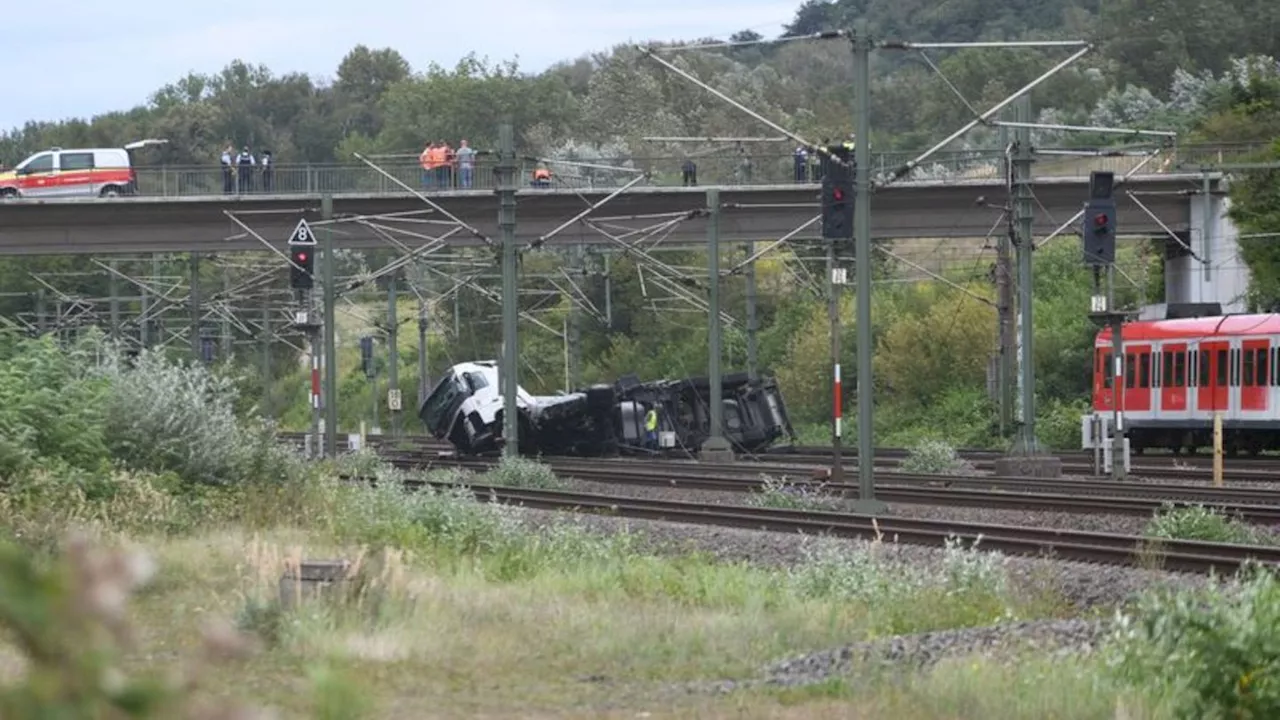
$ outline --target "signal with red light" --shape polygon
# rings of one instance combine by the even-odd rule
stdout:
[[[314,265],[314,257],[308,246],[290,246],[290,284],[293,289],[311,289],[314,285],[313,269]]]

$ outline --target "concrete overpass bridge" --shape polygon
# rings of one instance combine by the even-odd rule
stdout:
[[[0,201],[0,255],[110,254],[160,252],[224,252],[263,250],[262,241],[246,231],[232,216],[276,247],[283,247],[298,219],[321,220],[321,194],[311,193],[24,199]],[[876,191],[872,201],[872,229],[875,238],[970,238],[987,236],[1001,220],[1000,209],[1011,201],[1001,179],[958,180],[901,182]],[[475,230],[455,233],[448,242],[457,246],[479,246],[485,237],[498,239],[497,200],[492,190],[435,191],[427,195],[443,212],[435,210],[414,193],[400,190],[332,192],[334,219],[361,217],[384,227],[405,229],[390,234],[406,246],[417,247],[454,226],[450,214]],[[706,187],[666,187],[638,186],[616,196],[588,215],[564,228],[547,245],[616,244],[589,223],[632,242],[663,223],[664,245],[698,245],[706,242],[706,220],[696,212],[706,207]],[[769,241],[787,235],[819,215],[818,184],[720,186],[722,242]],[[1167,235],[1169,231],[1195,237],[1193,214],[1206,183],[1206,175],[1169,173],[1135,176],[1117,186],[1118,222],[1123,234]],[[517,238],[524,244],[543,236],[609,196],[614,190],[523,189],[517,191]],[[1087,196],[1087,177],[1046,177],[1034,180],[1036,237],[1050,234],[1080,210]],[[341,248],[388,248],[388,240],[373,229],[356,222],[334,222],[334,243]],[[792,238],[797,241],[817,240],[821,226],[815,222]],[[1210,195],[1221,195],[1218,176],[1208,176]]]

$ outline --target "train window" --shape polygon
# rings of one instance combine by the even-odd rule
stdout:
[[[1269,384],[1268,363],[1268,351],[1264,348],[1260,348],[1256,350],[1256,386],[1265,387]]]
[[[1228,369],[1229,355],[1227,350],[1218,350],[1216,358],[1216,386],[1227,386],[1229,381]]]
[[[1174,371],[1176,353],[1170,352],[1161,352],[1162,362],[1162,367],[1161,384],[1166,387],[1176,386],[1176,376]]]
[[[1151,387],[1151,357],[1150,353],[1142,353],[1139,357],[1139,378],[1138,387],[1143,388],[1147,388]]]
[[[1185,387],[1186,356],[1186,352],[1178,352],[1173,354],[1173,358],[1174,362],[1172,375],[1174,387]]]
[[[1198,369],[1199,387],[1210,387],[1212,384],[1211,379],[1210,356],[1208,351],[1204,350],[1199,350],[1196,354]]]
[[[1255,385],[1255,374],[1254,353],[1252,349],[1243,351],[1242,364],[1242,368],[1241,385],[1251,387]]]
[[[1113,366],[1113,357],[1112,353],[1108,352],[1103,355],[1103,367],[1102,372],[1104,388],[1111,388],[1113,384],[1114,369]]]
[[[1136,359],[1134,353],[1126,353],[1125,357],[1124,378],[1126,390],[1134,388],[1134,384],[1136,371]]]
[[[1276,357],[1277,353],[1277,348],[1271,348],[1269,352],[1270,356],[1270,384],[1273,386],[1280,385],[1280,382],[1277,382],[1276,378],[1278,374],[1276,369],[1277,363]]]

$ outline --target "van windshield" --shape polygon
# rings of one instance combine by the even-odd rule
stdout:
[[[462,385],[454,374],[449,374],[442,378],[420,409],[419,416],[429,429],[433,432],[442,432],[447,429],[448,419],[446,415],[453,406],[459,395],[465,393],[470,394],[466,387]]]

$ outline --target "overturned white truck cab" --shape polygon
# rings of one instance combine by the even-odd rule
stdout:
[[[697,452],[709,435],[709,383],[707,377],[641,382],[632,374],[615,382],[551,396],[535,396],[517,387],[519,453],[527,455],[595,456],[652,451],[644,447],[644,417],[649,408],[657,408],[663,449]],[[419,408],[419,416],[433,436],[448,440],[461,454],[476,455],[501,450],[504,411],[496,361],[479,361],[456,364],[445,373]],[[772,376],[752,380],[743,372],[722,377],[723,432],[727,440],[740,452],[762,452],[785,436],[794,442],[795,437],[780,390]]]

